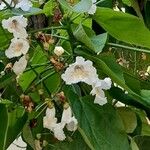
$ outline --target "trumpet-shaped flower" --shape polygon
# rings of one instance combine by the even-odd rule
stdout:
[[[93,83],[93,82],[98,76],[96,72],[96,70],[93,66],[93,64],[90,60],[84,61],[86,60],[82,57],[78,57],[80,56],[76,57],[76,62],[72,64],[71,63],[67,69],[66,69],[65,73],[61,75],[62,79],[67,83],[65,84],[72,84],[80,82],[84,82],[90,85]]]
[[[61,123],[62,123],[67,126],[65,127],[70,131],[75,131],[77,128],[78,123],[76,118],[73,116],[72,118],[72,111],[70,107],[68,107],[68,108],[63,110],[62,118],[61,119]]]
[[[43,121],[43,127],[49,129],[49,130],[53,131],[54,128],[57,122],[57,118],[55,118],[55,112],[56,114],[54,106],[52,109],[48,108],[47,108],[46,112],[46,116],[44,116]]]
[[[23,73],[26,68],[27,64],[26,56],[22,56],[19,60],[20,61],[16,61],[14,64],[12,69],[16,75],[19,75]]]
[[[21,54],[26,54],[28,52],[29,48],[29,44],[27,40],[23,39],[21,39],[15,38],[11,40],[11,43],[9,47],[5,52],[6,56],[9,58],[17,57],[23,55]]]
[[[28,35],[25,29],[25,28],[27,25],[27,19],[25,17],[21,16],[13,16],[6,20],[7,19],[2,20],[2,25],[4,29],[6,29],[11,33],[13,33],[14,37],[19,38],[27,38]]]
[[[103,80],[98,79],[92,86],[93,88],[91,92],[92,95],[95,95],[95,98],[94,103],[96,103],[100,105],[103,105],[107,103],[107,97],[106,99],[105,94],[103,90],[104,88],[106,90],[111,88],[111,79],[110,78],[106,78]]]
[[[58,123],[58,125],[57,123],[53,129],[54,135],[57,139],[61,141],[65,140],[66,137],[63,130],[64,126],[64,124],[62,123]]]

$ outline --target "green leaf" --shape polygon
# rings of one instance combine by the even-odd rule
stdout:
[[[45,80],[45,83],[51,93],[55,92],[58,88],[60,84],[61,81],[60,76],[58,73],[56,73],[54,74]]]
[[[92,43],[95,45],[95,52],[99,54],[101,52],[102,52],[103,49],[105,45],[107,40],[107,35],[108,37],[107,33],[103,33],[103,34],[98,35],[91,38]]]
[[[24,92],[29,86],[36,78],[37,77],[34,71],[33,70],[29,70],[31,71],[28,71],[22,74],[19,79],[19,84],[21,87]],[[47,57],[46,56],[43,52],[41,48],[38,46],[35,51],[34,54],[34,55],[31,61],[31,65],[37,64],[35,65],[40,64],[38,65],[45,63],[47,61]],[[43,70],[44,72],[45,66],[42,66],[37,68],[34,70],[38,73],[41,73]]]
[[[44,5],[43,10],[43,11],[46,16],[50,16],[54,14],[53,13],[54,4],[53,0],[50,0]]]
[[[7,133],[8,131],[8,113],[5,105],[0,105],[0,118],[6,118],[4,119],[3,120],[0,124],[0,133],[1,137],[0,144],[0,148],[1,150],[5,150],[6,148]]]
[[[103,150],[126,150],[130,149],[129,144],[127,140],[127,135],[125,134],[122,122],[120,118],[113,107],[109,105],[106,105],[102,107],[98,105],[93,103],[93,97],[89,96],[81,98],[71,90],[71,87],[69,87],[65,89],[65,93],[70,102],[71,105],[74,113],[78,121],[79,125],[79,126],[83,131],[86,136],[86,137],[90,142],[93,148],[93,149],[98,150],[102,149]]]
[[[145,47],[150,48],[150,41],[149,43],[150,35],[150,31],[145,27],[144,22],[140,19],[134,16],[122,12],[118,12],[111,10],[113,9],[105,8],[98,8],[94,16],[93,14],[93,19],[100,25],[111,35],[117,39],[119,40],[127,43]]]
[[[14,141],[21,131],[27,119],[27,117],[23,107],[17,107],[17,108],[13,110],[9,110],[8,112],[8,108],[3,104],[0,104],[0,117],[3,118],[4,118],[0,125],[0,133],[1,137],[0,144],[0,149],[2,150],[6,150],[9,145]]]
[[[133,133],[133,132],[135,129],[137,125],[137,120],[135,112],[130,109],[131,108],[124,107],[120,107],[118,108],[117,109],[117,110],[123,122],[125,129],[127,133]]]
[[[59,3],[66,8],[71,11],[81,13],[88,12],[88,11],[92,5],[92,0],[82,0],[74,6],[73,7],[68,4],[70,3],[64,0],[58,0]]]
[[[30,145],[34,150],[35,148],[34,139],[30,128],[28,124],[29,123],[26,123],[23,128],[23,135],[22,133],[24,141]]]
[[[136,136],[133,138],[137,145],[138,145],[139,149],[140,150],[149,150],[150,146],[150,136]]]
[[[130,143],[132,150],[139,150],[138,146],[137,145],[133,139],[131,139],[131,143]]]
[[[96,53],[100,53],[104,47],[107,40],[107,33],[101,34],[96,36],[91,29],[85,28],[80,24],[74,31],[73,33],[76,39],[84,44],[90,49],[96,52]]]
[[[82,137],[78,131],[77,131],[72,135],[74,136],[69,136],[66,141],[62,142],[62,141],[55,144],[54,143],[54,147],[53,150],[78,150],[82,148],[82,150],[89,150],[88,146],[87,146]]]
[[[150,90],[141,90],[141,95],[143,98],[143,99],[145,102],[146,103],[149,105],[150,103]]]
[[[73,7],[73,9],[76,13],[77,12],[81,13],[88,12],[90,8],[92,5],[92,0],[82,0],[77,4]]]

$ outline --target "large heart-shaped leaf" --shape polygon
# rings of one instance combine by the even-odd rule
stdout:
[[[1,120],[0,127],[0,133],[1,137],[0,144],[0,149],[2,150],[6,150],[7,147],[14,141],[21,131],[27,119],[27,116],[25,112],[23,107],[18,107],[13,110],[9,110],[8,112],[8,107],[5,106],[7,105],[1,104],[0,105],[0,117],[3,118],[4,118],[2,122]]]
[[[91,149],[100,150],[100,149],[105,150],[128,150],[130,149],[126,134],[125,133],[124,129],[123,124],[119,116],[113,107],[109,105],[106,105],[103,107],[93,103],[93,98],[90,96],[84,97],[82,98],[80,97],[72,91],[71,87],[67,87],[69,88],[66,88],[66,95],[69,100],[72,107],[74,113],[79,123],[79,127],[80,127],[82,131],[82,136],[84,132],[84,138],[86,142],[88,138],[88,146],[89,144]]]
[[[118,12],[111,10],[113,9],[105,8],[97,8],[97,10],[94,16],[93,17],[94,20],[100,25],[111,35],[117,39],[121,41],[123,41],[127,43],[145,47],[150,48],[150,32],[145,26],[143,21],[137,17],[122,12]]]

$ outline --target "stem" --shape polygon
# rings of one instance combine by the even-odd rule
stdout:
[[[61,26],[58,26],[54,27],[49,27],[40,29],[36,29],[36,30],[29,31],[29,33],[33,33],[41,31],[44,31],[56,29],[66,29],[66,28]]]
[[[117,47],[126,49],[140,52],[150,53],[150,50],[148,49],[143,49],[132,47],[119,44],[112,43],[108,43],[106,44],[113,47]]]
[[[49,95],[51,95],[51,93],[42,79],[41,75],[39,74],[38,73],[34,68],[30,65],[31,68],[39,79],[41,79],[44,87]]]
[[[35,119],[37,119],[47,107],[47,104],[35,117]]]
[[[69,39],[63,36],[53,35],[51,36],[56,37],[64,40],[69,41]]]
[[[72,22],[82,14],[80,13],[78,14],[69,21]]]
[[[49,74],[42,78],[36,83],[35,82],[35,86],[36,86],[51,76],[56,72],[54,71],[50,74]]]
[[[134,55],[134,64],[135,62],[134,67],[134,74],[136,74],[137,66],[137,52],[135,52]]]

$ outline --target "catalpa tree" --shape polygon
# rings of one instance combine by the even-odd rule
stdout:
[[[24,0],[0,0],[0,101],[0,118],[2,119],[0,125],[0,150],[81,150],[150,150],[150,144],[150,54],[150,15],[149,11],[150,7],[150,1],[146,0],[42,0],[36,1]]]

